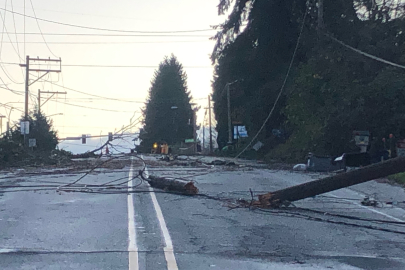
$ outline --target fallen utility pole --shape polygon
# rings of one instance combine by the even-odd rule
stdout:
[[[260,207],[278,207],[287,202],[292,202],[311,197],[336,190],[365,182],[405,171],[405,157],[398,157],[382,163],[378,163],[345,173],[332,176],[305,183],[280,190],[261,195],[258,195]]]
[[[143,180],[147,181],[150,185],[152,187],[174,192],[181,193],[189,195],[194,195],[198,194],[198,188],[193,185],[195,184],[191,181],[188,181],[176,178],[166,178],[153,176],[149,175],[148,179],[144,177],[142,171],[139,172],[139,173]]]

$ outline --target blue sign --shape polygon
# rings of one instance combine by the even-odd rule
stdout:
[[[248,136],[248,134],[245,126],[234,126],[234,139],[243,138],[249,137]]]

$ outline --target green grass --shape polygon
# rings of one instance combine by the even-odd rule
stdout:
[[[404,185],[405,185],[405,171],[404,173],[400,173],[388,176],[388,179],[394,181],[399,184]]]

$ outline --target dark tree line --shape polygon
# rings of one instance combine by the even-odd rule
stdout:
[[[350,50],[328,37],[330,35],[357,49],[398,64],[405,65],[405,39],[404,6],[400,1],[344,0],[323,0],[323,23],[319,24],[318,1],[278,0],[255,1],[237,0],[220,0],[218,13],[231,12],[227,20],[219,26],[212,58],[215,68],[213,91],[214,108],[217,119],[218,141],[224,143],[227,137],[227,115],[226,96],[224,92],[225,83],[237,81],[231,88],[232,119],[243,122],[247,127],[250,134],[254,134],[260,127],[271,109],[285,77],[299,34],[304,14],[307,13],[301,40],[284,93],[271,117],[259,137],[266,145],[265,154],[292,159],[301,159],[310,151],[321,154],[337,155],[345,151],[355,150],[351,141],[353,130],[369,130],[378,141],[392,133],[397,137],[405,137],[405,81],[404,70],[371,59]],[[282,130],[285,135],[281,138],[274,135],[272,129]]]

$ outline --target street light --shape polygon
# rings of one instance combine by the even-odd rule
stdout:
[[[173,121],[173,126],[177,127],[174,130],[174,131],[172,138],[172,142],[171,142],[173,145],[176,136],[177,134],[178,125],[175,123],[175,119],[177,116],[177,111],[178,107],[176,106],[171,106],[171,110],[175,111],[174,112]]]
[[[13,110],[13,109],[17,109],[17,110],[19,109],[12,106],[11,106],[7,104],[16,103],[23,103],[21,102],[8,102],[4,104],[0,104],[2,106],[6,109],[6,114],[7,112],[7,108],[11,109],[10,110],[8,114],[7,121],[7,135],[8,137],[8,133],[10,128],[10,122],[11,114]],[[2,118],[4,118],[3,116]]]

